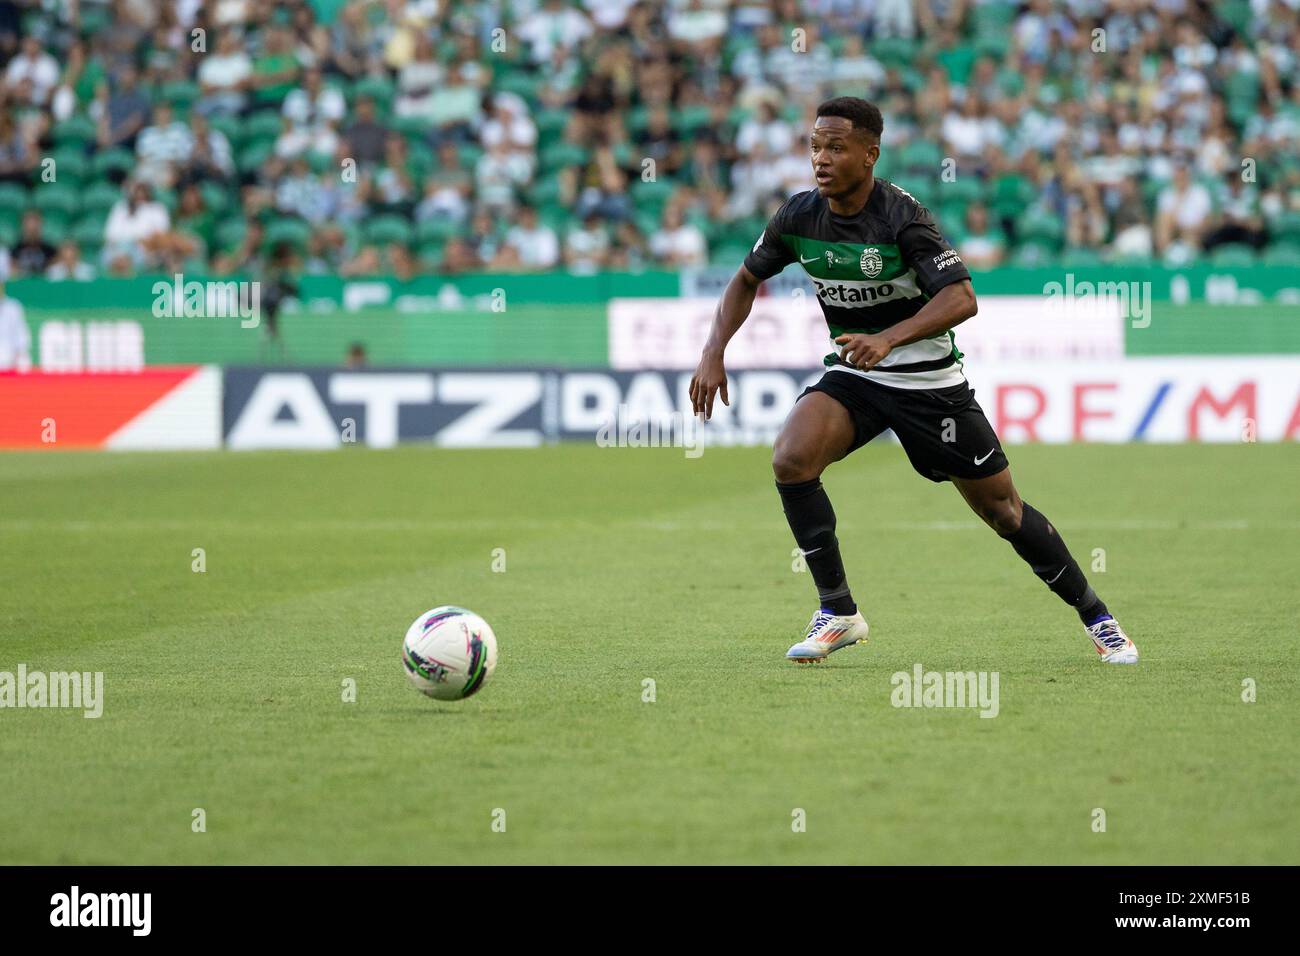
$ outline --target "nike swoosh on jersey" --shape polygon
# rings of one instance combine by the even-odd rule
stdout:
[[[819,256],[814,256],[808,259],[804,259],[801,255],[800,257],[800,263],[805,264],[816,261],[822,257]]]
[[[983,464],[996,450],[996,448],[990,450],[987,454],[981,457],[975,457],[974,462],[977,466]]]

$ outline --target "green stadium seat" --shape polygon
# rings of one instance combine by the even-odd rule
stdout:
[[[74,187],[80,186],[89,176],[91,172],[91,162],[85,152],[79,147],[65,147],[60,149],[56,149],[51,157],[54,161],[54,170],[55,182]]]
[[[353,86],[351,92],[351,100],[354,104],[357,97],[367,96],[375,101],[377,110],[382,115],[387,115],[394,97],[394,83],[386,77],[378,76],[368,76],[356,82]]]
[[[265,140],[261,140],[248,144],[236,153],[235,160],[236,168],[242,173],[253,173],[262,168],[274,153],[274,142]]]
[[[130,151],[120,147],[116,147],[99,151],[94,154],[91,163],[91,167],[95,177],[106,178],[115,173],[126,176],[136,167],[136,157]]]
[[[483,148],[474,144],[466,144],[458,147],[457,154],[458,160],[462,169],[472,172],[480,162],[485,152]]]
[[[561,195],[562,187],[558,175],[551,175],[538,178],[528,189],[526,194],[530,203],[537,205],[557,202]]]
[[[672,123],[679,133],[685,136],[691,136],[710,123],[711,119],[711,107],[707,105],[695,105],[683,107],[672,116]]]
[[[21,213],[28,205],[28,193],[22,186],[12,183],[0,183],[0,214],[5,214],[6,219],[16,221],[21,217]]]
[[[231,144],[232,148],[238,145],[243,139],[243,125],[238,116],[216,114],[208,117],[208,124],[210,129],[221,132]]]
[[[104,237],[105,218],[101,216],[86,216],[74,224],[69,231],[69,236],[84,251],[96,251],[103,245]]]
[[[101,181],[92,184],[82,191],[80,197],[81,208],[85,216],[94,213],[106,216],[108,212],[123,196],[122,189],[110,183]]]
[[[1264,252],[1260,260],[1262,265],[1278,267],[1300,268],[1300,243],[1276,243],[1268,247]]]
[[[444,259],[445,244],[437,242],[429,242],[419,246],[416,255],[418,262],[427,269],[436,270],[441,267]]]
[[[310,240],[312,229],[310,225],[303,220],[291,217],[283,217],[272,221],[267,227],[263,244],[265,248],[270,249],[281,243],[289,243],[301,251],[305,250]]]
[[[650,181],[643,181],[639,179],[634,180],[629,190],[630,196],[634,205],[639,208],[662,207],[671,197],[675,189],[675,184],[670,180],[660,178]]]
[[[627,114],[625,121],[627,131],[631,139],[635,140],[648,129],[650,110],[643,106],[631,109]]]
[[[896,161],[900,169],[925,173],[937,179],[941,171],[943,153],[938,144],[930,140],[916,139],[900,148],[896,154]]]
[[[281,116],[273,111],[262,111],[251,114],[243,125],[241,132],[241,142],[249,144],[259,140],[269,140],[273,141],[280,135],[283,124]]]
[[[1029,209],[1019,220],[1018,234],[1021,241],[1046,246],[1050,248],[1059,248],[1064,234],[1063,225],[1057,217],[1042,210]]]
[[[987,2],[974,4],[970,12],[974,30],[977,35],[985,35],[1010,32],[1010,28],[1015,20],[1018,7],[1016,3],[1002,2]]]
[[[943,205],[958,203],[964,206],[984,201],[987,190],[979,178],[970,172],[962,173],[959,166],[957,178],[951,181],[939,179],[935,187],[935,195]]]
[[[68,220],[60,215],[55,215],[44,218],[42,229],[43,239],[56,247],[66,241],[70,234],[71,228]]]
[[[1213,266],[1218,268],[1231,267],[1241,267],[1255,265],[1257,260],[1254,249],[1248,246],[1240,244],[1226,244],[1215,247],[1210,254],[1210,261]]]
[[[428,134],[431,128],[428,120],[422,117],[414,116],[393,117],[389,125],[392,130],[401,134],[413,145],[422,145],[427,142]]]
[[[20,235],[20,227],[15,223],[8,221],[0,220],[0,246],[9,247],[15,246]]]
[[[86,116],[81,114],[76,114],[53,125],[51,135],[56,148],[69,146],[82,147],[94,141],[96,137],[96,123]]]
[[[364,235],[366,242],[374,244],[387,244],[396,243],[408,245],[412,242],[413,230],[411,224],[400,216],[391,214],[375,217],[364,225]]]
[[[221,250],[229,250],[234,248],[242,242],[247,232],[247,224],[243,218],[228,218],[217,225],[215,232],[215,247]]]
[[[448,239],[461,235],[464,227],[458,222],[444,217],[436,217],[416,223],[414,234],[415,241],[421,244],[425,244],[430,242],[445,243]]]
[[[164,83],[159,91],[159,98],[171,105],[178,115],[183,113],[187,114],[194,102],[198,100],[201,94],[200,85],[191,81],[181,80]]]
[[[548,108],[538,111],[533,120],[537,128],[539,141],[544,142],[556,139],[562,134],[569,121],[570,112],[563,109]]]
[[[1059,263],[1063,268],[1072,269],[1078,269],[1094,267],[1102,265],[1104,261],[1099,252],[1094,249],[1074,247],[1065,249],[1059,256]]]
[[[513,93],[523,98],[531,105],[535,105],[538,101],[538,92],[545,78],[524,71],[515,69],[496,79],[493,84],[493,89]]]
[[[710,265],[738,268],[750,250],[750,246],[736,243],[721,243],[710,251],[709,259]]]
[[[178,206],[178,197],[174,189],[158,186],[153,186],[153,196],[154,200],[162,204],[167,210],[170,215],[174,216]]]
[[[871,43],[869,52],[884,65],[901,67],[912,63],[916,58],[918,51],[918,45],[916,41],[905,38],[881,38]]]
[[[39,209],[46,218],[54,216],[60,217],[66,221],[72,219],[80,210],[80,200],[79,191],[76,187],[56,182],[38,184],[30,193],[30,208]]]
[[[1016,247],[1009,264],[1019,268],[1037,268],[1054,264],[1056,260],[1055,247],[1036,242],[1028,242]]]
[[[225,188],[221,184],[210,181],[206,181],[200,185],[199,190],[203,198],[206,207],[215,217],[224,214],[230,205],[230,198]]]
[[[1300,212],[1290,212],[1282,214],[1271,228],[1270,235],[1274,242],[1291,243],[1300,244]]]
[[[547,171],[553,171],[566,167],[585,165],[589,157],[589,150],[579,145],[561,141],[542,148],[539,156],[541,168]]]

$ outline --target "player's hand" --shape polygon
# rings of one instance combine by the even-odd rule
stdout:
[[[729,405],[727,377],[722,357],[704,353],[690,382],[689,393],[694,415],[702,415],[707,420],[711,417],[715,395],[719,392],[724,405]]]
[[[865,371],[871,369],[892,351],[892,347],[882,335],[860,333],[845,333],[834,339],[835,344],[842,346],[840,354],[841,359],[847,364]]]

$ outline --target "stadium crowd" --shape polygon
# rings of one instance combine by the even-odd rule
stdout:
[[[886,124],[879,175],[897,182],[930,206],[971,267],[1110,260],[1300,264],[1300,0],[989,0],[114,0],[0,0],[0,268],[9,275],[72,279],[171,271],[226,274],[276,269],[348,276],[506,270],[597,270],[738,263],[784,197],[810,187],[806,134],[818,101],[840,93],[865,96],[881,106]]]

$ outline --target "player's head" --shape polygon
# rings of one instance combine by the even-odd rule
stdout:
[[[871,176],[879,154],[880,137],[883,131],[883,119],[878,108],[866,100],[855,97],[837,97],[822,103],[818,108],[810,140],[811,159],[819,193],[823,196],[838,197],[851,194]]]

